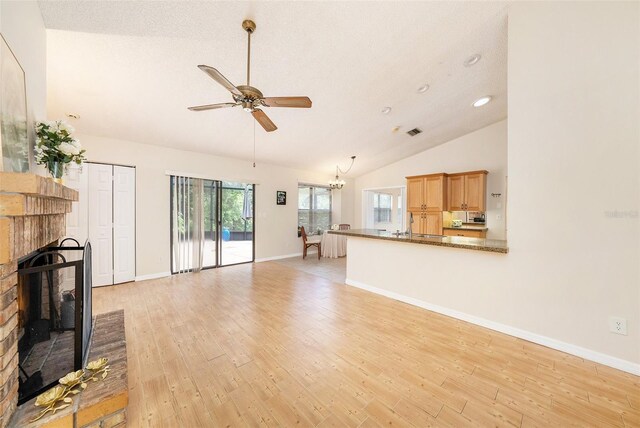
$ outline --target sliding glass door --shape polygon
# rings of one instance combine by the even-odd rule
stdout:
[[[218,266],[217,255],[218,208],[217,204],[218,196],[218,182],[211,180],[203,180],[204,184],[203,206],[204,214],[204,244],[203,263],[205,269]]]
[[[254,224],[253,220],[254,188],[253,184],[216,181],[177,176],[171,176],[171,229],[172,273],[178,273],[241,263],[253,262],[254,258]]]
[[[220,265],[229,265],[254,261],[253,220],[253,185],[233,182],[221,182],[221,196],[220,213],[222,234],[220,244]]]

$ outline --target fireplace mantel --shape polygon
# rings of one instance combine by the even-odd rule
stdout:
[[[78,201],[78,192],[53,181],[52,179],[33,174],[0,172],[0,404],[0,428],[5,428],[16,408],[18,387],[17,322],[17,263],[19,259],[65,236],[65,215],[71,211],[73,201]]]

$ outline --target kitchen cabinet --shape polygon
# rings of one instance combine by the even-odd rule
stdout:
[[[422,211],[424,204],[424,196],[425,190],[424,181],[423,177],[407,177],[407,211],[411,212]]]
[[[475,171],[447,175],[447,202],[446,206],[448,211],[485,211],[486,203],[486,181],[487,171]]]
[[[429,212],[423,211],[421,212],[414,212],[413,215],[414,222],[412,225],[412,233],[421,234],[442,235],[442,212]]]
[[[458,236],[467,237],[482,238],[486,238],[486,231],[482,230],[470,230],[450,229],[444,229],[444,236]]]
[[[407,177],[407,211],[413,214],[414,222],[412,226],[413,232],[423,234],[433,234],[442,235],[442,213],[445,208],[447,195],[446,188],[447,185],[446,174],[442,173]]]
[[[407,177],[407,211],[411,212],[422,211],[435,212],[444,210],[446,201],[446,184],[447,186],[446,174],[440,173],[420,176]]]

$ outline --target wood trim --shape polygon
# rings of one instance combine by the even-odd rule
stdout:
[[[488,174],[489,172],[485,170],[478,170],[476,171],[470,171],[455,173],[448,173],[445,175],[452,176],[462,176],[472,174]]]
[[[77,191],[56,182],[52,179],[33,174],[23,173],[0,172],[0,193],[20,193],[30,195],[36,195],[41,197],[56,198],[72,201],[77,201],[79,196]]]
[[[410,176],[404,177],[407,179],[411,179],[427,177],[439,176],[443,176],[445,177],[449,175],[448,173],[433,173],[431,174],[424,174],[420,175]]]

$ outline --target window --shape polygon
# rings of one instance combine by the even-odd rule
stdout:
[[[388,194],[380,193],[374,193],[374,221],[377,223],[387,223],[391,222],[392,204],[392,195]]]
[[[327,187],[310,185],[300,183],[298,191],[298,220],[299,226],[303,226],[308,234],[315,233],[319,230],[323,231],[330,229],[331,223],[331,189]]]

